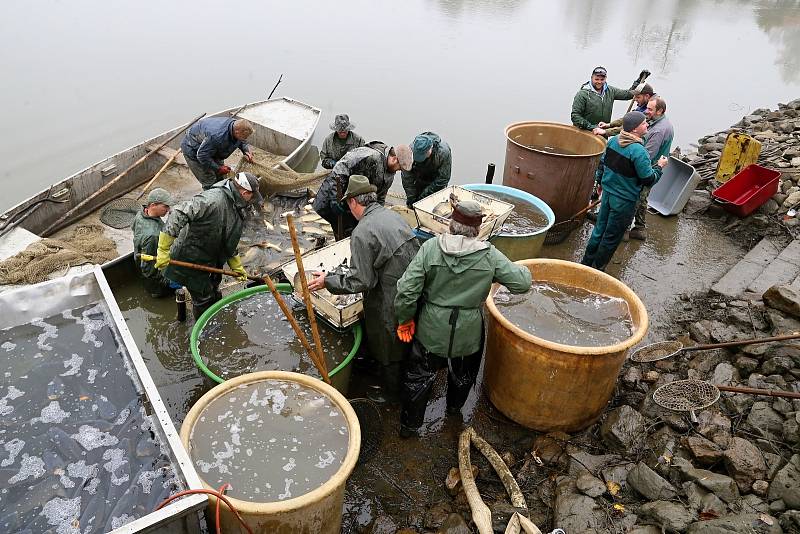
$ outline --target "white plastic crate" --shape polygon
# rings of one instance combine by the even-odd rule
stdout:
[[[435,207],[444,202],[449,201],[451,193],[455,195],[459,201],[472,200],[477,202],[495,217],[486,217],[479,230],[478,239],[485,240],[500,231],[506,219],[514,208],[512,204],[498,200],[490,196],[457,186],[450,186],[418,201],[413,204],[414,211],[419,225],[422,229],[434,234],[442,234],[447,232],[449,228],[450,218],[437,215],[433,212]]]
[[[357,322],[363,312],[363,297],[359,294],[357,300],[345,306],[337,305],[334,301],[336,296],[332,295],[326,289],[311,293],[312,304],[316,312],[333,326],[342,329],[347,327]],[[350,245],[350,238],[348,238],[303,255],[303,266],[307,272],[324,270],[328,272],[332,271],[346,259],[349,265],[351,256]],[[293,260],[282,266],[282,271],[289,281],[293,282],[298,271],[297,263]],[[302,302],[302,289],[294,286],[294,292],[297,298]]]
[[[698,184],[701,178],[692,166],[673,157],[669,157],[669,164],[665,167],[661,178],[651,189],[648,196],[648,206],[665,216],[678,214],[682,211]]]

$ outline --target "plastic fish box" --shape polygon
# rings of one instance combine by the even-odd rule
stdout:
[[[479,230],[478,239],[484,240],[501,231],[504,222],[514,208],[512,204],[498,200],[490,196],[457,186],[450,186],[418,201],[413,204],[414,211],[419,225],[435,235],[446,233],[449,228],[450,218],[441,216],[434,213],[435,208],[441,204],[449,201],[451,193],[455,195],[459,201],[468,200],[473,200],[479,203],[485,210],[493,215],[485,218]]]
[[[651,189],[648,196],[648,206],[654,209],[662,215],[675,215],[682,211],[701,179],[699,175],[692,166],[673,157],[669,157],[669,164],[665,167],[661,178]]]
[[[766,168],[755,164],[751,164],[735,175],[712,193],[712,197],[723,205],[726,210],[740,217],[747,216],[777,193],[781,172]]]
[[[201,511],[207,507],[206,495],[191,495],[178,499],[158,511],[153,511],[165,497],[186,489],[199,489],[203,486],[180,439],[99,266],[92,269],[37,284],[20,287],[0,294],[0,364],[6,376],[0,385],[0,514],[0,531],[77,532],[84,534],[110,531],[117,534],[140,532],[192,534],[201,532]]]
[[[332,295],[326,291],[311,292],[311,299],[315,312],[337,329],[345,329],[358,321],[363,312],[363,297],[359,294],[355,301],[345,305],[337,304],[337,295]],[[303,255],[303,265],[306,272],[321,271],[331,272],[345,261],[349,265],[351,256],[350,243],[350,237]],[[292,284],[298,271],[297,263],[293,260],[282,266],[282,272]],[[301,287],[294,287],[294,295],[302,302]]]

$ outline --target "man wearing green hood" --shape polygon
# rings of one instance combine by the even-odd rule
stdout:
[[[574,126],[584,130],[588,130],[597,135],[607,135],[605,129],[611,121],[611,117],[615,100],[631,100],[641,89],[637,88],[637,92],[613,87],[606,82],[607,72],[603,66],[594,67],[590,80],[583,84],[574,97],[571,113],[571,119]]]
[[[450,146],[441,139],[439,135],[432,132],[424,132],[416,136],[411,146],[413,157],[413,167],[409,170],[401,173],[403,187],[406,194],[406,203],[409,208],[415,202],[447,187],[451,176],[452,156]]]
[[[597,220],[581,263],[604,272],[633,219],[636,206],[643,186],[652,186],[660,179],[663,167],[667,165],[667,158],[663,156],[653,165],[643,143],[642,137],[647,131],[648,126],[643,113],[634,110],[623,117],[623,131],[609,140],[598,170],[603,168],[603,175],[596,178],[602,190],[601,202]]]
[[[166,277],[185,286],[191,294],[193,314],[196,320],[214,303],[222,298],[219,289],[221,275],[169,264],[170,258],[221,269],[225,263],[245,281],[247,275],[237,251],[238,242],[241,237],[246,211],[250,205],[262,201],[257,177],[249,173],[239,172],[235,178],[222,180],[187,201],[172,208],[163,231],[159,234],[156,268],[163,269]]]
[[[483,350],[483,320],[481,308],[494,282],[502,283],[513,293],[524,293],[531,287],[532,279],[529,269],[513,263],[490,243],[477,239],[482,217],[481,205],[474,201],[464,201],[457,204],[453,213],[448,232],[425,242],[397,283],[397,295],[394,302],[396,318],[399,324],[397,334],[402,341],[414,343],[404,369],[401,396],[400,436],[405,437],[415,435],[423,424],[425,411],[437,371],[447,367],[447,412],[454,414],[460,411],[477,376]]]
[[[155,256],[157,252],[159,236],[164,226],[162,219],[169,211],[174,202],[172,196],[165,190],[161,188],[151,190],[147,197],[147,202],[137,213],[132,224],[134,255],[134,260],[144,280],[143,285],[152,297],[160,298],[172,293],[174,284],[164,278],[161,272],[154,266],[152,261],[143,261],[139,256],[143,254]]]

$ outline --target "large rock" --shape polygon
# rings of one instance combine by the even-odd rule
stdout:
[[[724,452],[725,460],[725,465],[728,473],[736,482],[741,493],[745,493],[749,492],[754,481],[762,479],[766,476],[766,464],[760,450],[748,440],[738,437],[732,437],[729,448]]]
[[[600,434],[603,440],[609,448],[615,451],[629,453],[640,449],[646,435],[646,419],[638,412],[628,405],[623,405],[610,413],[601,427]]]
[[[704,213],[708,209],[712,202],[711,194],[707,191],[701,190],[699,191],[694,191],[684,208],[684,214],[689,215],[695,215]]]
[[[788,511],[780,516],[780,523],[783,528],[787,532],[793,533],[800,532],[800,511]]]
[[[598,497],[607,491],[606,485],[598,478],[588,473],[584,473],[576,478],[576,488],[582,493],[593,498]]]
[[[687,534],[782,534],[782,530],[777,519],[771,516],[764,514],[735,514],[716,519],[696,522],[690,525],[686,531]]]
[[[722,362],[715,367],[712,382],[718,385],[730,385],[738,381],[739,377],[737,369],[729,362]]]
[[[784,420],[782,416],[772,409],[771,405],[764,401],[756,401],[753,405],[747,418],[748,425],[759,431],[763,436],[767,437],[780,436],[782,433]]]
[[[660,525],[666,532],[683,532],[692,522],[697,520],[697,514],[687,509],[682,505],[667,501],[660,500],[645,504],[639,508],[638,515],[642,518],[648,519]]]
[[[788,285],[776,285],[769,288],[763,295],[763,299],[766,304],[774,309],[787,313],[795,317],[800,317],[800,293]],[[797,195],[797,199],[795,203],[800,202],[800,192],[789,196],[785,202],[789,202],[793,195]]]
[[[784,421],[782,429],[783,433],[784,441],[790,444],[797,445],[800,441],[800,412],[792,412],[787,415],[787,419]]]
[[[723,458],[723,450],[715,443],[701,436],[692,435],[687,437],[682,440],[683,445],[690,451],[699,464],[706,465],[711,465]]]
[[[597,532],[605,529],[605,512],[593,499],[578,492],[574,480],[568,477],[561,477],[557,479],[554,515],[554,523],[567,532]]]
[[[800,509],[800,455],[795,454],[786,465],[777,473],[770,486],[768,497],[770,501],[778,499],[782,499],[789,509]]]
[[[707,490],[716,494],[720,499],[729,504],[738,500],[740,496],[736,482],[730,477],[716,473],[707,470],[694,468],[690,462],[682,458],[674,458],[673,463],[681,472],[683,476],[689,480],[694,481]]]
[[[639,493],[649,500],[659,500],[672,499],[677,495],[677,491],[673,485],[659,475],[643,462],[639,462],[628,474],[627,479],[628,485],[632,487]]]
[[[445,520],[437,531],[437,534],[470,534],[472,531],[466,523],[462,516],[459,514],[453,513],[448,515]]]

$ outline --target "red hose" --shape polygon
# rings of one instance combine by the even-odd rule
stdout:
[[[174,500],[187,495],[198,494],[202,494],[213,495],[218,499],[216,511],[217,533],[220,533],[219,518],[219,501],[223,501],[235,515],[248,534],[254,534],[250,527],[246,524],[241,516],[234,506],[230,502],[221,492],[230,484],[225,483],[218,491],[207,489],[192,489],[179,492],[165,499],[155,510],[159,510]]]

